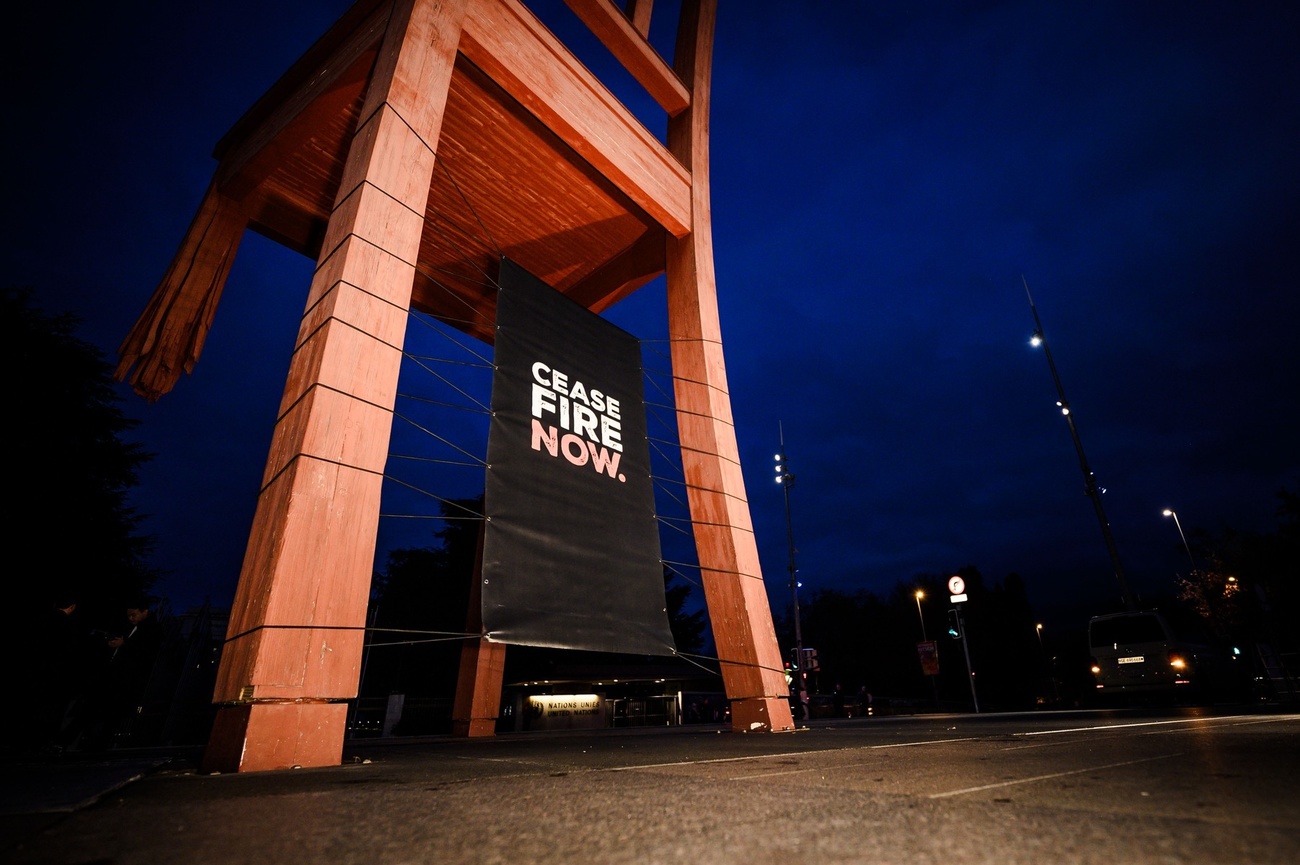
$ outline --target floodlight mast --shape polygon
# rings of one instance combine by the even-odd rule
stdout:
[[[790,503],[790,489],[796,478],[790,470],[785,451],[783,424],[779,422],[780,449],[775,458],[775,480],[782,485],[784,497],[789,563],[789,586],[792,598],[792,609],[794,622],[796,662],[794,671],[797,683],[796,695],[805,720],[808,716],[806,699],[807,687],[807,673],[802,636],[801,621],[798,594],[799,583],[797,578],[796,553],[793,536]]]
[[[1022,274],[1024,285],[1035,323],[1035,330],[1031,343],[1042,347],[1058,394],[1058,403],[1067,422],[1085,481],[1085,494],[1091,499],[1126,609],[1136,611],[1138,607],[1135,597],[1131,591],[1103,505],[1094,474],[1088,464],[1075,421],[1049,348],[1040,319],[1026,280]]]

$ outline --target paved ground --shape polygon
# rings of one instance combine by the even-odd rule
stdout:
[[[139,754],[81,765],[28,763],[5,766],[4,855],[13,863],[570,863],[932,863],[1300,863],[1300,714],[1185,711],[1165,713],[1045,713],[822,722],[790,735],[743,735],[708,728],[504,736],[490,741],[432,740],[348,745],[344,767],[242,775],[200,776],[187,755]],[[86,780],[99,766],[104,772],[99,793]]]

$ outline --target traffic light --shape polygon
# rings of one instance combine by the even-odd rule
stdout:
[[[961,639],[961,623],[958,609],[948,609],[948,635],[953,639]]]

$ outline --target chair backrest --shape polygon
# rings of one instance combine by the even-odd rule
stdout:
[[[504,254],[588,308],[602,310],[664,271],[664,240],[687,235],[692,227],[690,135],[684,148],[653,134],[520,0],[467,0],[454,75],[449,88],[420,248],[413,305],[486,340],[491,340],[493,262]],[[367,91],[395,5],[391,0],[359,0],[233,127],[214,149],[218,164],[211,187],[187,236],[144,314],[122,346],[118,374],[151,400],[168,391],[196,362],[245,226],[314,259],[319,257],[353,135],[365,118]],[[713,0],[684,0],[673,68],[649,42],[652,0],[632,0],[626,13],[609,0],[565,0],[569,7],[664,111],[669,128],[689,115],[698,17],[712,15]]]

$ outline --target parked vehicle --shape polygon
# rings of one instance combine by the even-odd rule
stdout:
[[[1089,622],[1089,641],[1096,694],[1101,697],[1120,695],[1170,696],[1175,699],[1210,700],[1239,696],[1237,685],[1244,680],[1237,668],[1239,664],[1231,649],[1219,647],[1211,640],[1186,628],[1177,633],[1165,615],[1159,611],[1117,613],[1094,617]]]

